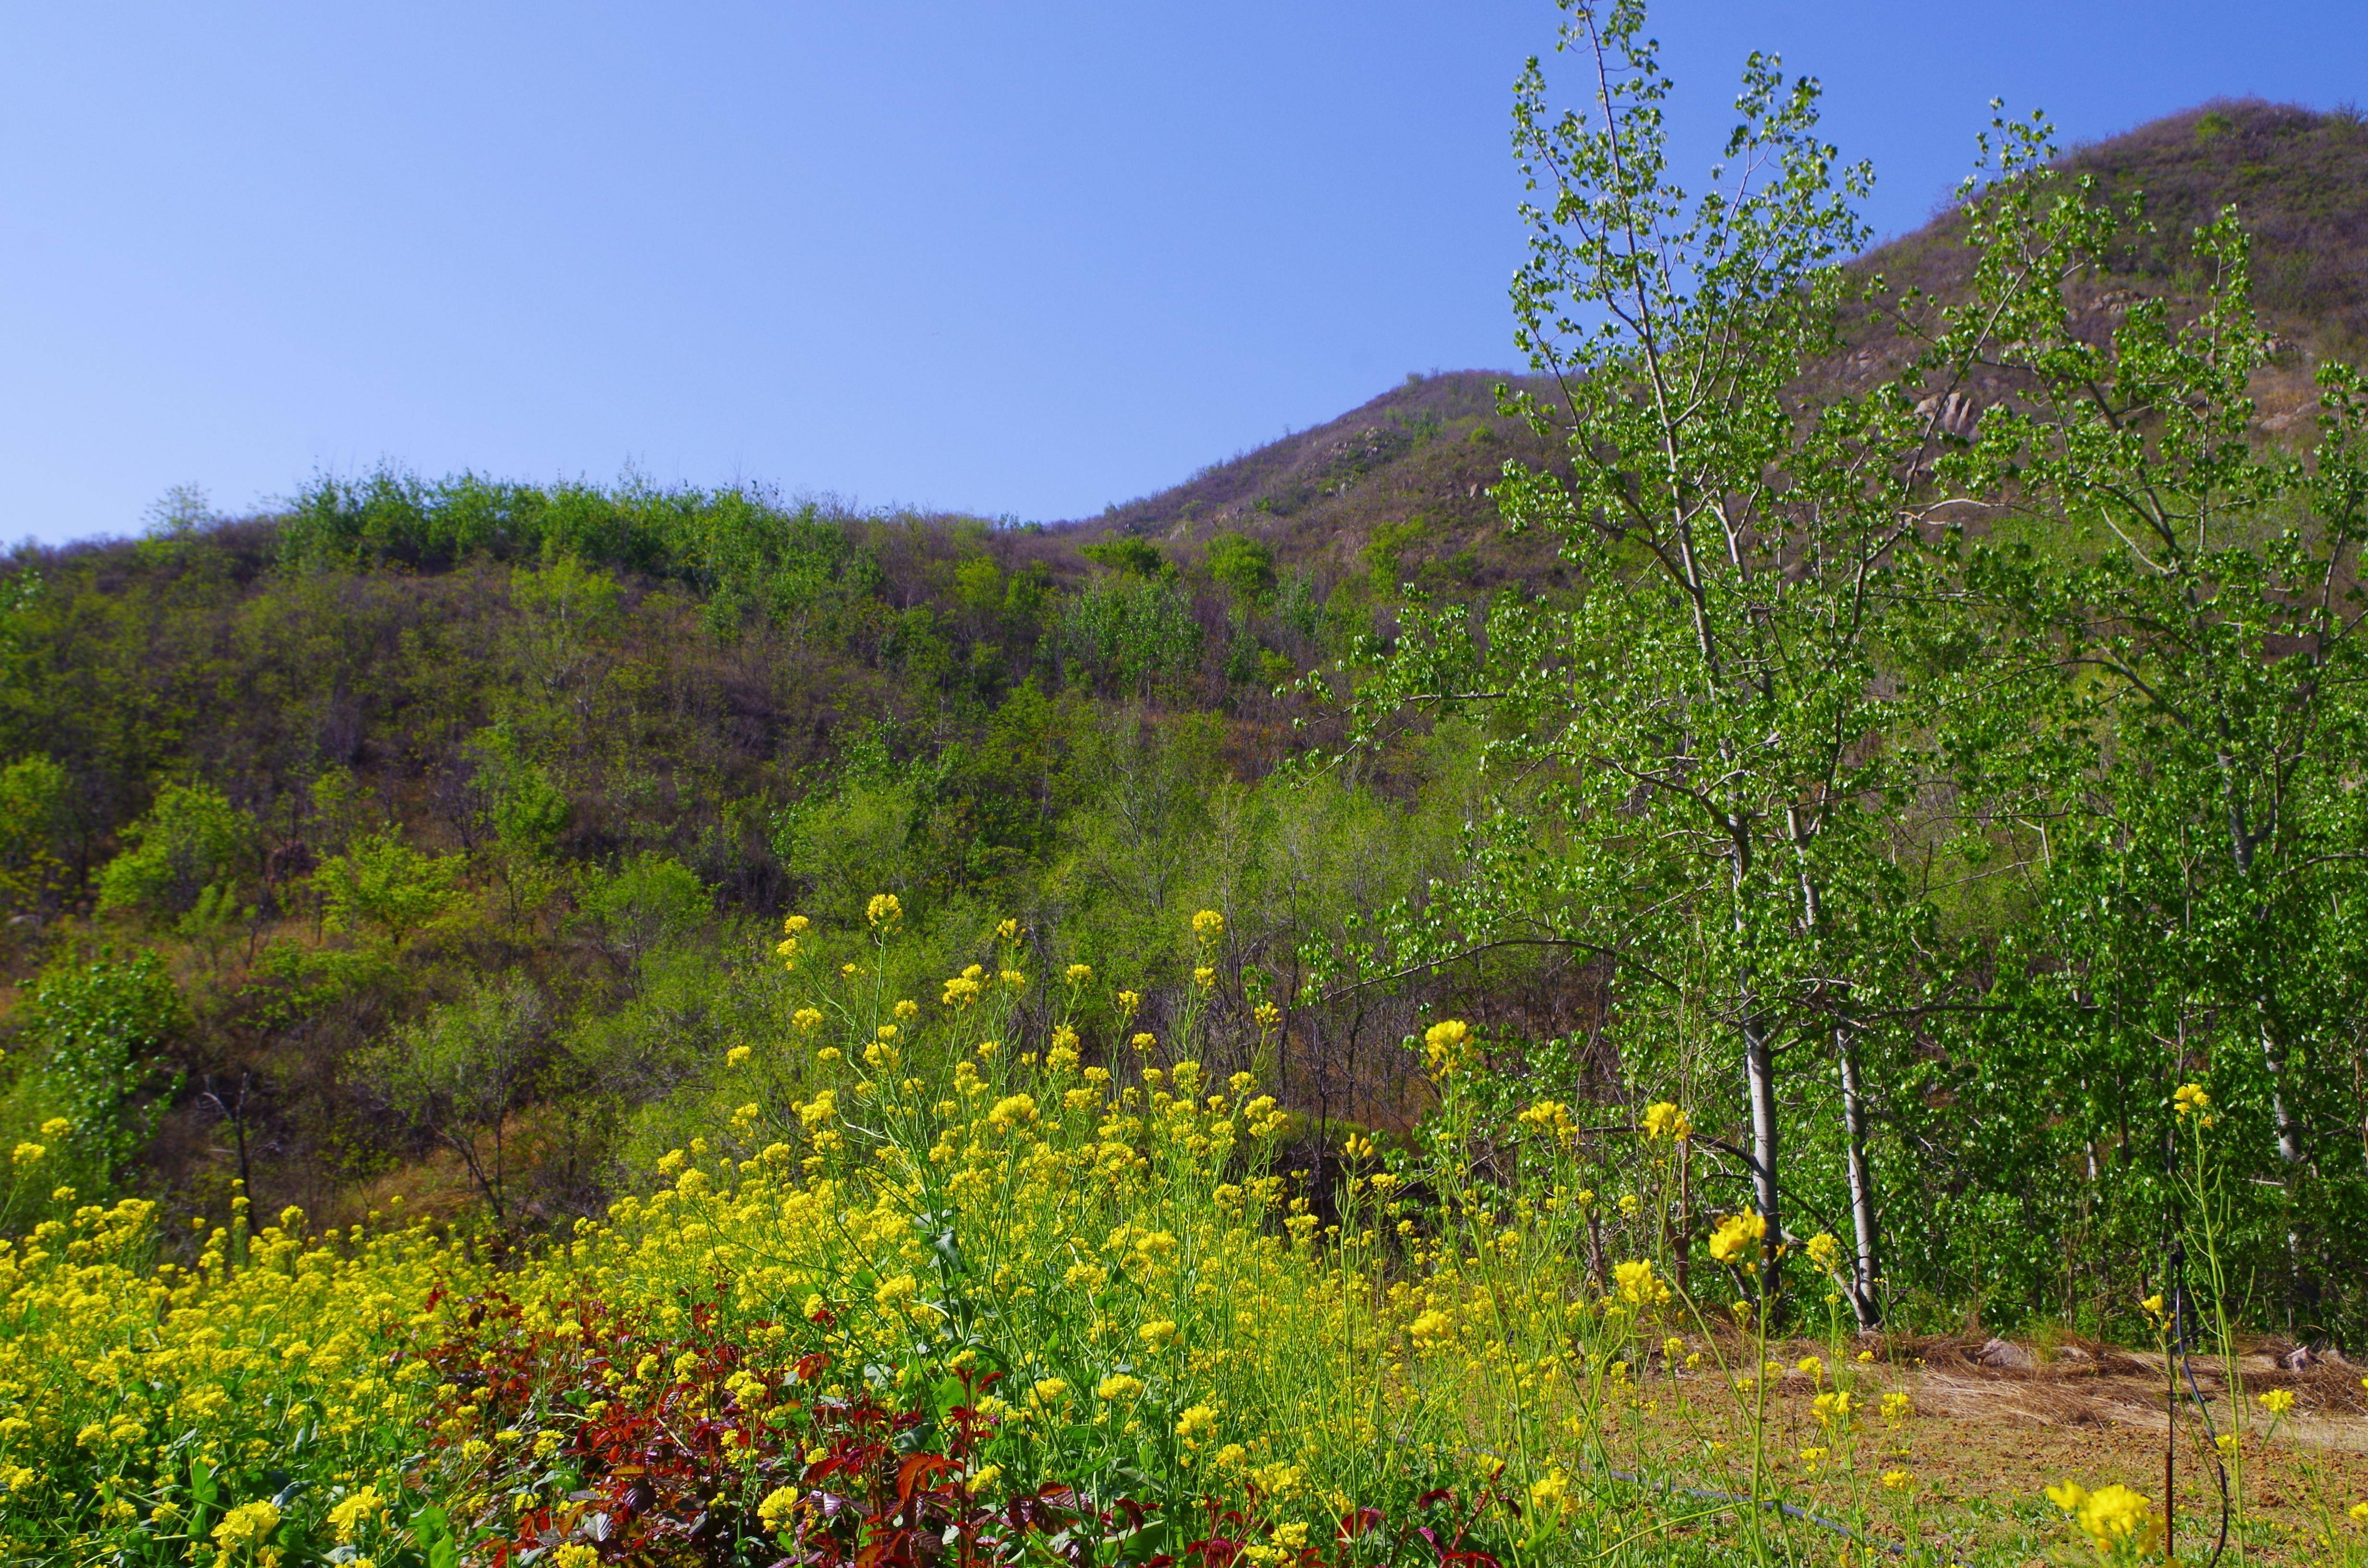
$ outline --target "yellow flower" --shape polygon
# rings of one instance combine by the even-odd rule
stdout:
[[[1020,1094],[1008,1096],[999,1101],[989,1113],[988,1123],[999,1131],[1007,1131],[1014,1127],[1034,1121],[1039,1109],[1031,1096]]]
[[[1463,1048],[1471,1035],[1470,1027],[1461,1020],[1448,1019],[1430,1026],[1424,1035],[1424,1048],[1430,1075],[1436,1080],[1444,1080],[1460,1063]]]
[[[1189,1440],[1195,1440],[1213,1432],[1217,1425],[1216,1413],[1208,1404],[1194,1404],[1181,1413],[1177,1428],[1178,1435]]]
[[[1576,1131],[1566,1105],[1559,1102],[1544,1099],[1518,1113],[1517,1121],[1554,1136],[1566,1138]]]
[[[891,926],[900,919],[903,913],[900,901],[894,894],[882,893],[873,895],[868,902],[866,911],[867,922],[875,927]]]
[[[1615,1264],[1613,1271],[1616,1289],[1622,1299],[1634,1305],[1648,1307],[1667,1302],[1670,1294],[1668,1286],[1656,1278],[1650,1260],[1634,1260]]]
[[[1214,910],[1203,909],[1192,915],[1191,929],[1196,938],[1205,942],[1212,939],[1222,933],[1224,922],[1223,915]]]
[[[2197,1084],[2188,1082],[2174,1092],[2173,1100],[2177,1114],[2183,1118],[2192,1113],[2208,1108],[2212,1101],[2207,1092]]]
[[[378,1493],[373,1485],[366,1485],[332,1507],[328,1514],[328,1521],[339,1544],[350,1543],[365,1521],[388,1512],[389,1500]]]
[[[261,1545],[277,1528],[281,1518],[277,1506],[269,1500],[257,1500],[231,1508],[211,1532],[213,1540],[221,1543],[226,1551]]]
[[[28,1165],[38,1162],[45,1156],[47,1150],[43,1145],[28,1142],[21,1142],[15,1145],[12,1155],[13,1163],[19,1166]]]
[[[820,1011],[810,1006],[798,1009],[791,1016],[791,1026],[802,1033],[810,1032],[823,1023],[825,1017]]]
[[[2274,1389],[2257,1395],[2257,1402],[2273,1416],[2282,1416],[2291,1413],[2294,1406],[2295,1401],[2293,1391],[2285,1389]]]
[[[785,918],[782,928],[785,935],[792,937],[798,936],[809,928],[811,923],[807,916],[801,915],[791,915]]]
[[[2091,1494],[2072,1482],[2046,1488],[2046,1495],[2089,1538],[2101,1553],[2112,1551],[2116,1545],[2135,1540],[2143,1540],[2152,1536],[2151,1503],[2146,1496],[2116,1483]]]
[[[1019,933],[1019,926],[1016,919],[1007,918],[998,924],[996,929],[996,935],[998,939],[1007,942],[1016,940]]]
[[[1089,966],[1081,962],[1068,964],[1064,971],[1064,979],[1069,985],[1074,986],[1079,985],[1091,979],[1093,971]]]
[[[1213,986],[1215,979],[1215,971],[1210,966],[1202,965],[1195,968],[1192,976],[1195,986],[1206,991]]]
[[[1811,1260],[1823,1269],[1831,1273],[1839,1256],[1840,1248],[1838,1241],[1831,1233],[1822,1232],[1811,1237],[1805,1244],[1805,1250]]]
[[[72,1123],[66,1118],[53,1117],[44,1120],[40,1126],[39,1131],[43,1137],[54,1140],[64,1139],[72,1131]]]
[[[1709,1251],[1714,1260],[1723,1263],[1733,1261],[1745,1255],[1748,1250],[1755,1250],[1765,1238],[1767,1229],[1764,1218],[1755,1210],[1731,1215],[1716,1227],[1709,1241]]]
[[[777,1531],[793,1516],[800,1499],[796,1487],[784,1485],[770,1492],[758,1503],[757,1517],[765,1526]]]
[[[1642,1125],[1648,1139],[1657,1140],[1665,1137],[1682,1141],[1689,1137],[1691,1130],[1690,1119],[1679,1106],[1671,1102],[1659,1102],[1647,1107]]]
[[[1146,1346],[1155,1351],[1162,1349],[1178,1338],[1178,1325],[1171,1320],[1156,1319],[1143,1324],[1137,1331],[1138,1336]]]
[[[2368,1525],[2368,1501],[2362,1501],[2352,1506],[2348,1511],[2349,1517],[2354,1520]]]
[[[1120,1373],[1104,1377],[1097,1387],[1097,1397],[1106,1402],[1114,1403],[1131,1398],[1143,1392],[1144,1383],[1130,1375]]]
[[[1570,1483],[1564,1479],[1560,1470],[1551,1470],[1530,1484],[1530,1506],[1551,1513],[1559,1512],[1570,1495]]]
[[[554,1568],[598,1568],[599,1559],[596,1547],[581,1542],[563,1543],[553,1551],[551,1561]]]
[[[893,1009],[894,1015],[901,1020],[908,1021],[918,1016],[920,1009],[917,1003],[910,999],[897,1001]]]
[[[1061,1401],[1069,1390],[1066,1381],[1057,1378],[1037,1380],[1030,1389],[1030,1399],[1031,1403],[1040,1407],[1050,1406]]]
[[[736,1068],[746,1062],[753,1053],[752,1047],[742,1045],[732,1048],[727,1051],[725,1060],[727,1067]]]

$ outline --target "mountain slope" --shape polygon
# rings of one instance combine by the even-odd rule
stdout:
[[[1559,446],[1495,415],[1494,387],[1508,381],[1544,390],[1543,378],[1472,370],[1414,378],[1332,421],[1206,468],[1183,483],[1056,528],[1080,540],[1121,533],[1152,540],[1188,561],[1213,532],[1242,531],[1269,543],[1281,560],[1329,577],[1385,565],[1387,556],[1416,573],[1484,587],[1507,581],[1553,581],[1557,565],[1543,542],[1505,538],[1485,490],[1509,457],[1542,465],[1559,460]],[[2264,427],[2283,431],[2305,416],[2318,361],[2368,359],[2368,118],[2248,99],[2203,104],[2065,154],[2065,166],[2095,178],[2100,196],[2117,204],[2143,192],[2150,231],[2131,233],[2112,276],[2085,289],[2091,322],[2102,331],[2138,296],[2189,299],[2202,290],[2192,254],[2192,231],[2232,205],[2252,236],[2255,298],[2277,350],[2255,384]],[[1952,210],[1861,258],[1897,290],[1914,286],[1941,301],[1963,298],[1973,272],[1961,214]],[[1904,340],[1870,322],[1854,332],[1851,350],[1834,369],[1842,384],[1865,385],[1896,366],[1910,350]],[[1977,381],[1964,394],[1967,417],[2003,391]]]
[[[1465,370],[1414,377],[1333,420],[1211,466],[1170,489],[1107,510],[1100,517],[1056,525],[1060,532],[1083,537],[1117,533],[1149,539],[1188,561],[1214,533],[1241,532],[1270,545],[1279,562],[1326,580],[1360,572],[1402,570],[1479,586],[1554,572],[1550,548],[1503,538],[1495,506],[1485,494],[1509,456],[1538,466],[1557,460],[1558,445],[1497,414],[1497,387],[1508,381],[1543,391],[1547,382],[1507,372]]]

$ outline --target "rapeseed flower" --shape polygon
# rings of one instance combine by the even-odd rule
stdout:
[[[1708,1244],[1712,1258],[1722,1263],[1731,1262],[1757,1248],[1766,1236],[1767,1227],[1764,1217],[1755,1211],[1746,1211],[1727,1217],[1714,1229]]]
[[[2137,1542],[2143,1551],[2155,1531],[2149,1498],[2118,1483],[2090,1493],[2072,1482],[2047,1488],[2046,1494],[2089,1538],[2100,1553],[2109,1553],[2125,1543]]]
[[[1471,1036],[1470,1027],[1461,1020],[1450,1019],[1432,1024],[1424,1034],[1424,1047],[1428,1069],[1434,1080],[1442,1082],[1461,1065],[1463,1051]]]

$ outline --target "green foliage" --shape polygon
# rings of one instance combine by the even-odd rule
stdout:
[[[1221,533],[1209,540],[1205,562],[1212,577],[1246,603],[1263,606],[1272,596],[1277,581],[1273,550],[1266,542],[1237,533]]]
[[[712,914],[712,892],[693,871],[670,857],[643,850],[613,872],[595,870],[587,875],[578,903],[581,919],[597,935],[605,950],[630,966],[656,948],[679,941],[709,920]]]
[[[406,844],[399,831],[392,829],[361,836],[346,853],[324,860],[311,880],[322,901],[324,927],[336,932],[373,927],[397,948],[454,907],[464,894],[459,884],[464,856],[431,856]]]
[[[108,864],[99,880],[98,909],[102,913],[118,911],[152,917],[183,914],[194,908],[208,887],[233,888],[252,878],[255,855],[255,824],[215,787],[203,781],[166,785],[147,815],[123,831],[130,846]]]
[[[1204,635],[1185,593],[1173,583],[1159,579],[1122,578],[1098,584],[1065,604],[1059,634],[1063,654],[1075,672],[1070,677],[1105,694],[1142,697],[1177,690],[1197,666]]]
[[[71,784],[63,769],[47,755],[34,754],[0,768],[0,908],[17,913],[37,909],[54,900],[65,889],[69,871],[56,851],[66,819],[66,796]]]
[[[1158,576],[1167,565],[1165,558],[1156,548],[1142,539],[1122,535],[1101,541],[1082,546],[1079,552],[1086,559],[1121,574],[1149,578]]]
[[[399,1117],[431,1132],[461,1158],[497,1222],[507,1216],[513,1137],[508,1119],[528,1103],[546,1063],[550,1031],[541,997],[529,983],[515,977],[472,983],[460,999],[432,1006],[421,1022],[400,1029],[359,1062],[360,1075]]]
[[[487,799],[487,814],[500,844],[514,852],[539,858],[552,854],[569,821],[571,804],[546,770],[525,758],[511,727],[502,723],[479,732],[473,745],[484,761],[477,782]]]
[[[20,1182],[0,1221],[13,1226],[51,1208],[52,1187],[68,1192],[58,1203],[103,1200],[144,1150],[178,1082],[159,1053],[190,1021],[179,993],[156,955],[142,953],[124,960],[108,954],[90,962],[60,964],[42,974],[19,1016],[21,1067],[6,1100],[6,1119],[16,1139],[38,1140],[47,1153],[29,1184]]]

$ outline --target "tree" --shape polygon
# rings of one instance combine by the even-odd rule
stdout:
[[[1167,568],[1166,559],[1156,547],[1141,539],[1124,534],[1103,540],[1080,546],[1080,552],[1085,558],[1117,574],[1150,579],[1159,576]]]
[[[44,754],[34,754],[0,769],[0,908],[27,912],[43,907],[57,897],[68,881],[68,869],[54,848],[65,821],[65,803],[70,785],[64,769]]]
[[[1942,465],[1948,479],[1995,499],[1972,579],[1997,609],[2000,667],[2025,718],[2015,744],[1990,747],[1986,792],[2048,827],[2046,897],[2009,987],[2038,1006],[2016,1022],[2050,1041],[2051,1109],[2084,1141],[2092,1169],[2100,1131],[2138,1125],[2155,1145],[2169,1135],[2172,1087],[2208,1075],[2215,1088],[2231,1165],[2278,1199],[2251,1239],[2283,1246],[2289,1302],[2313,1320],[2368,1261],[2368,1236],[2342,1215],[2368,1212],[2368,1179],[2339,1068],[2362,1000],[2362,920],[2368,912],[2368,816],[2356,784],[2368,741],[2368,607],[2356,585],[2368,514],[2368,389],[2357,369],[2329,361],[2318,370],[2318,438],[2304,461],[2260,438],[2252,384],[2269,349],[2249,301],[2249,247],[2231,211],[2193,235],[2194,297],[2138,301],[2113,320],[2081,305],[2123,248],[2148,236],[2141,208],[2102,205],[2089,184],[2055,169],[2044,127],[1998,125],[2001,182],[1968,210],[1986,259],[1975,278],[1980,308],[1996,317],[2015,394],[1984,415],[1975,444]],[[2169,1195],[2151,1156],[2135,1164],[2137,1244]]]
[[[217,890],[218,898],[249,878],[255,869],[256,828],[253,820],[210,783],[170,784],[159,792],[151,812],[123,831],[129,846],[104,868],[99,880],[98,912],[124,911],[149,916],[187,914],[210,887]]]
[[[1229,588],[1240,600],[1252,605],[1263,605],[1271,598],[1277,584],[1273,551],[1266,543],[1238,533],[1221,533],[1212,538],[1207,547],[1206,564],[1212,579]]]
[[[432,1007],[423,1022],[401,1028],[361,1060],[361,1075],[399,1116],[434,1134],[460,1157],[499,1224],[508,1214],[509,1119],[531,1100],[549,1046],[550,1028],[541,994],[524,978],[512,976],[498,982],[478,982],[459,1000]]]
[[[672,858],[645,850],[609,873],[595,869],[586,877],[578,902],[582,923],[620,968],[631,971],[653,950],[677,941],[707,921],[713,914],[713,894],[697,874]]]
[[[117,1175],[143,1151],[178,1082],[155,1054],[188,1024],[187,1009],[161,960],[146,952],[127,960],[107,955],[86,964],[57,966],[42,975],[19,1019],[36,1052],[32,1073],[20,1085],[12,1108],[28,1124],[54,1120],[66,1125],[48,1137],[58,1146],[53,1169],[76,1175],[85,1200],[97,1200],[111,1187]]]
[[[1553,110],[1543,68],[1533,59],[1517,89],[1515,139],[1531,189],[1531,252],[1513,288],[1520,342],[1558,389],[1556,407],[1522,394],[1508,403],[1537,429],[1566,434],[1571,479],[1511,465],[1496,494],[1511,527],[1549,529],[1581,585],[1568,606],[1500,597],[1475,631],[1464,608],[1410,602],[1403,637],[1357,701],[1366,736],[1383,738],[1404,711],[1473,712],[1486,729],[1488,800],[1470,823],[1476,872],[1402,923],[1410,960],[1439,963],[1502,944],[1545,943],[1601,954],[1623,998],[1616,1027],[1641,1065],[1679,1017],[1700,1010],[1730,1033],[1740,1065],[1744,1142],[1700,1142],[1745,1167],[1759,1222],[1759,1290],[1776,1302],[1788,1193],[1782,1090],[1807,1093],[1806,1064],[1828,1060],[1857,1244],[1850,1290],[1861,1323],[1876,1320],[1877,1230],[1862,1056],[1879,1031],[1911,1011],[1929,979],[1912,960],[1925,914],[1887,852],[1891,819],[1922,785],[1918,687],[1901,651],[1929,637],[1941,588],[1926,476],[1941,434],[1915,394],[1960,373],[1979,343],[1952,339],[1864,393],[1816,395],[1810,373],[1839,350],[1843,312],[1871,291],[1845,265],[1868,237],[1851,206],[1871,178],[1816,136],[1818,85],[1755,53],[1748,62],[1725,162],[1698,199],[1668,182],[1659,107],[1668,94],[1636,0],[1568,0],[1558,50],[1577,56],[1595,99],[1588,113]]]
[[[464,859],[461,855],[432,857],[404,844],[399,832],[392,829],[359,838],[346,854],[326,858],[311,878],[324,901],[324,926],[336,932],[368,926],[378,928],[399,949],[414,934],[448,912],[461,895],[458,884]]]

